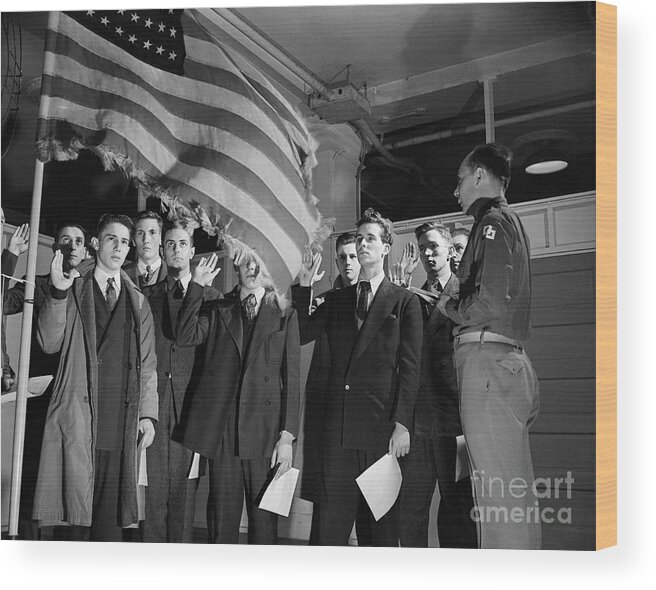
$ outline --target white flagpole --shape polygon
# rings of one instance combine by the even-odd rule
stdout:
[[[8,535],[14,538],[18,535],[18,528],[25,429],[31,343],[36,269],[44,169],[45,164],[37,159],[35,168],[30,221],[30,237],[29,242],[21,335],[18,371],[12,459],[12,472],[10,496],[9,528]],[[59,16],[58,12],[49,12],[48,30],[54,30]],[[46,118],[44,102],[41,97],[39,112],[39,118]],[[44,65],[51,56],[46,52],[44,56]]]
[[[35,168],[30,225],[30,234],[21,333],[19,362],[17,376],[17,386],[13,443],[9,522],[9,537],[16,537],[18,533],[18,526],[25,428],[27,396],[29,376],[30,350],[31,345],[36,267],[38,244],[44,164],[37,159]]]

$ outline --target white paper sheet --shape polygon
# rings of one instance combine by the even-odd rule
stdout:
[[[376,521],[380,520],[391,508],[398,497],[402,480],[401,470],[396,457],[390,454],[386,454],[356,478],[357,483],[371,510]]]
[[[39,396],[43,394],[54,377],[51,375],[32,377],[28,379],[28,387],[27,398]],[[13,388],[8,392],[1,395],[1,403],[8,403],[16,400],[16,389],[17,385],[15,382]]]
[[[264,493],[259,506],[262,509],[287,517],[289,514],[293,497],[299,474],[299,470],[295,468],[291,468],[277,479],[272,480]]]
[[[199,478],[199,474],[200,456],[198,453],[193,453],[192,460],[188,476],[188,479],[195,479]]]
[[[468,452],[465,442],[464,435],[460,435],[456,437],[457,445],[457,451],[455,473],[455,480],[456,482],[470,475],[470,470]]]
[[[147,469],[147,460],[146,449],[142,449],[139,456],[138,475],[138,485],[144,486],[148,486]]]

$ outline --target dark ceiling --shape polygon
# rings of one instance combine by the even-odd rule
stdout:
[[[395,220],[418,218],[457,210],[452,196],[458,165],[474,145],[485,141],[485,96],[482,79],[492,79],[496,141],[510,147],[516,155],[508,198],[514,202],[595,190],[595,10],[593,2],[566,3],[457,4],[272,8],[244,8],[232,12],[256,29],[309,74],[326,83],[344,76],[343,68],[350,64],[351,83],[362,91],[365,85],[372,112],[361,117],[386,148],[381,152],[366,142],[368,148],[361,179],[361,207],[373,205]],[[29,216],[34,164],[33,148],[38,99],[29,97],[30,81],[40,78],[46,13],[3,13],[3,74],[11,60],[12,43],[19,31],[22,44],[22,87],[14,134],[6,133],[7,86],[3,84],[2,204],[8,221],[16,224]],[[44,186],[42,231],[49,233],[57,219],[75,216],[90,226],[109,207],[132,215],[136,210],[136,191],[120,173],[103,173],[99,162],[87,153],[76,162],[47,164]],[[542,145],[558,149],[570,163],[564,171],[544,176],[529,176],[523,170],[526,160]],[[307,87],[283,80],[283,91],[298,103],[306,103]],[[384,156],[386,152],[410,164],[401,169]]]

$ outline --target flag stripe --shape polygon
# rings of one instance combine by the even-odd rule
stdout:
[[[200,69],[204,72],[201,80],[169,74],[162,76],[160,71],[142,62],[121,49],[107,42],[101,43],[97,35],[65,15],[61,16],[59,35],[52,41],[46,40],[47,51],[54,43],[53,53],[73,55],[78,63],[104,71],[114,72],[116,76],[129,80],[138,85],[150,88],[152,93],[159,92],[163,95],[185,99],[195,103],[189,112],[203,105],[214,108],[218,104],[247,121],[255,122],[292,164],[297,165],[297,156],[291,148],[285,133],[284,125],[267,115],[254,101],[244,87],[242,94],[229,87],[236,80],[235,76],[225,76],[231,73],[221,68],[212,68],[211,76],[207,65]],[[196,72],[193,63],[193,55],[188,55],[187,67]],[[65,75],[66,70],[59,70],[58,75]],[[214,53],[218,63],[221,54]],[[227,60],[221,60],[229,67]],[[187,53],[194,53],[191,49]]]
[[[218,170],[223,163],[240,166],[245,182],[262,201],[280,202],[286,209],[282,214],[288,217],[292,227],[312,222],[312,217],[305,201],[294,197],[294,193],[298,194],[304,189],[300,183],[291,184],[286,176],[280,175],[273,161],[259,156],[258,150],[249,142],[216,127],[199,125],[189,120],[183,120],[171,114],[139,87],[126,87],[125,83],[94,71],[85,72],[83,68],[70,68],[62,58],[62,62],[71,77],[81,81],[93,80],[93,89],[69,80],[59,79],[55,87],[47,93],[52,97],[62,98],[70,102],[69,110],[75,108],[74,103],[98,109],[112,109],[142,122],[159,142],[188,163],[198,156],[206,165]],[[193,144],[196,137],[205,137],[205,145],[200,146]],[[109,121],[104,120],[95,125],[97,129],[107,126]],[[166,175],[168,170],[159,170],[160,175]],[[58,108],[63,108],[65,103],[58,103]],[[121,96],[114,93],[122,89]],[[222,119],[224,123],[230,114]],[[122,96],[130,96],[130,100]]]
[[[298,247],[289,235],[287,226],[282,227],[276,211],[272,212],[268,206],[264,206],[240,187],[231,183],[212,169],[191,166],[179,160],[175,154],[167,150],[142,126],[141,121],[122,116],[118,113],[111,113],[110,124],[104,130],[103,145],[115,146],[120,153],[137,153],[140,158],[136,165],[148,173],[161,169],[174,170],[190,178],[188,185],[196,193],[195,198],[206,203],[210,200],[229,212],[239,211],[242,218],[248,219],[250,224],[263,234],[267,236],[278,249],[290,253],[290,258],[286,262],[290,274],[296,269],[300,268],[300,253],[296,257],[292,252],[298,252]],[[96,122],[96,109],[75,105],[76,125],[80,134],[85,136],[97,130]],[[49,109],[64,111],[67,107],[59,103],[64,101],[43,97]],[[58,136],[62,136],[64,132],[59,131]],[[126,152],[128,146],[134,149]],[[128,133],[129,127],[134,132]],[[149,154],[149,159],[143,154]]]

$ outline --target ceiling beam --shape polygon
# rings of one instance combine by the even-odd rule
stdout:
[[[420,74],[369,88],[368,97],[373,107],[380,106],[421,95],[431,93],[472,82],[499,77],[508,73],[587,53],[595,52],[595,31],[585,31],[481,58],[464,63]]]

